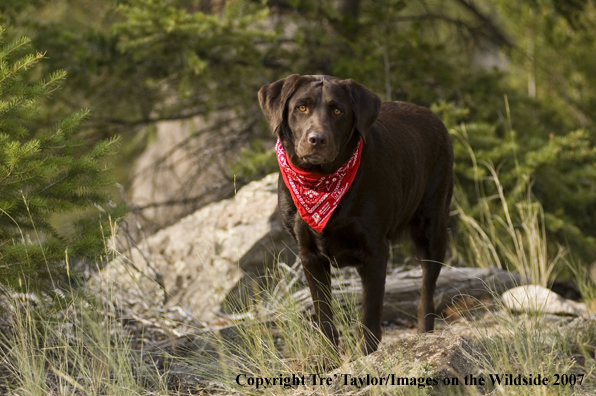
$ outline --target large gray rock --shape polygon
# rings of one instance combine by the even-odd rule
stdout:
[[[296,251],[291,237],[283,227],[277,211],[277,174],[272,174],[259,181],[250,183],[239,191],[234,198],[211,204],[182,219],[177,223],[158,232],[130,251],[127,257],[121,257],[108,265],[103,271],[104,275],[119,283],[121,290],[132,289],[143,292],[143,296],[157,303],[167,301],[167,305],[180,307],[202,321],[213,322],[217,317],[216,312],[221,310],[221,304],[242,279],[253,279],[264,275],[267,269],[279,259],[280,252]],[[154,280],[163,277],[164,292]]]
[[[503,304],[510,310],[518,312],[539,312],[547,314],[579,316],[588,313],[585,304],[566,299],[550,290],[544,287],[536,285],[524,285],[509,290],[502,294]]]

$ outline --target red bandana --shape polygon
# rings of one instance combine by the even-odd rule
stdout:
[[[352,157],[333,174],[325,175],[303,171],[293,166],[289,160],[278,138],[276,146],[277,159],[283,179],[289,190],[300,215],[306,222],[310,226],[319,233],[324,229],[329,219],[341,200],[352,184],[359,167],[362,148],[362,139]]]

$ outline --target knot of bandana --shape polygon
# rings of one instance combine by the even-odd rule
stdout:
[[[293,166],[289,160],[279,138],[275,148],[282,177],[289,190],[300,215],[306,223],[319,233],[324,229],[330,217],[337,207],[341,199],[349,189],[356,175],[360,162],[362,147],[362,139],[350,159],[333,174],[323,175],[317,173],[304,171]]]

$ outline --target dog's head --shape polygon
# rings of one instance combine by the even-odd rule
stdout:
[[[368,129],[376,119],[380,108],[380,98],[363,86],[350,79],[344,80],[329,76],[302,76],[295,74],[286,78],[264,86],[258,91],[259,102],[273,132],[283,138],[286,133],[298,160],[297,166],[310,166],[323,165],[332,163],[355,132],[365,140]]]

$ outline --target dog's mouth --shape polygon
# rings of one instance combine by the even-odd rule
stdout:
[[[312,153],[314,154],[309,154],[302,157],[300,159],[306,163],[313,165],[321,165],[326,163],[329,161],[323,155],[316,153]]]

